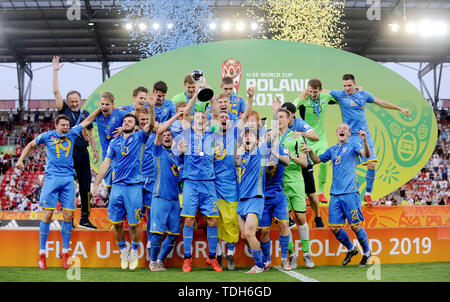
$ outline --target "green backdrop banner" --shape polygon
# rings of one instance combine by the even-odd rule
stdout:
[[[140,85],[151,88],[156,81],[163,80],[168,84],[168,99],[184,90],[183,81],[185,76],[197,68],[204,72],[208,85],[218,94],[223,73],[234,77],[238,95],[246,96],[246,89],[251,86],[256,86],[254,109],[270,121],[272,101],[279,95],[283,101],[294,101],[306,87],[308,80],[312,78],[319,78],[322,82],[323,88],[343,90],[341,78],[344,73],[354,73],[358,85],[376,97],[409,109],[411,113],[409,118],[397,111],[386,110],[374,104],[368,104],[366,112],[370,132],[374,141],[378,159],[377,172],[372,197],[377,199],[390,193],[415,176],[431,157],[437,141],[437,125],[435,116],[429,103],[413,85],[391,70],[369,59],[341,50],[309,44],[285,41],[265,40],[235,40],[209,43],[183,48],[157,55],[134,64],[121,71],[100,85],[89,97],[83,107],[91,112],[98,107],[100,94],[105,91],[113,92],[116,106],[132,103],[132,90]],[[327,107],[325,123],[329,146],[337,142],[335,133],[337,126],[342,120],[338,104]],[[365,168],[361,166],[357,172],[362,193],[365,188]],[[332,173],[329,165],[328,181],[325,188],[326,196],[329,191]],[[99,168],[99,162],[94,168]]]

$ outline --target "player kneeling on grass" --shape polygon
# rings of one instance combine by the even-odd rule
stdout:
[[[361,211],[361,203],[360,199],[359,186],[356,175],[356,158],[360,155],[367,158],[370,157],[370,148],[368,144],[365,131],[360,130],[358,133],[363,142],[363,146],[353,141],[348,140],[351,133],[350,127],[346,123],[341,123],[337,129],[338,144],[329,148],[322,154],[318,156],[312,151],[311,147],[304,145],[301,146],[301,150],[309,153],[315,164],[332,160],[333,172],[332,184],[330,192],[331,197],[329,207],[329,224],[332,231],[338,240],[347,248],[348,252],[342,264],[346,265],[350,262],[352,257],[358,254],[357,248],[352,244],[346,231],[342,227],[347,219],[352,229],[355,233],[364,253],[359,266],[366,267],[371,254],[369,247],[367,235],[365,231],[360,225],[364,218]]]
[[[58,200],[61,202],[63,213],[63,221],[61,230],[62,240],[62,250],[60,253],[63,268],[68,269],[68,252],[72,230],[72,215],[75,210],[75,186],[74,181],[75,171],[73,165],[73,148],[75,140],[82,130],[94,121],[95,117],[100,113],[100,109],[97,109],[78,125],[70,128],[69,118],[62,114],[57,116],[55,122],[55,130],[44,132],[26,146],[17,163],[16,168],[20,169],[24,168],[23,161],[33,148],[40,144],[45,144],[47,148],[48,161],[44,178],[44,183],[40,197],[39,207],[43,209],[42,219],[40,223],[40,247],[38,265],[40,269],[46,269],[46,245],[53,213],[56,209]]]
[[[173,140],[172,132],[168,129],[171,125],[184,112],[180,112],[158,127],[152,148],[153,159],[155,170],[155,182],[153,192],[151,218],[151,251],[149,267],[151,271],[160,271],[165,270],[163,262],[174,246],[176,238],[180,233],[180,214],[181,210],[179,200],[179,194],[181,191],[179,185],[179,170],[181,158],[175,155],[171,149]],[[167,236],[161,247],[162,238],[165,232]]]
[[[139,121],[135,115],[131,114],[127,114],[124,118],[122,127],[123,133],[111,141],[105,160],[101,164],[98,176],[95,182],[93,192],[94,197],[98,195],[98,186],[107,173],[110,166],[113,166],[114,178],[108,208],[108,218],[113,224],[113,230],[116,240],[121,252],[121,268],[133,270],[138,266],[138,250],[141,237],[140,222],[142,215],[143,202],[142,187],[142,177],[140,169],[140,158],[142,145],[145,144],[154,125],[154,97],[152,102],[148,98],[149,110],[149,122],[142,130],[138,131]],[[130,230],[131,248],[131,253],[127,248],[125,238],[125,232],[123,222],[127,219]]]

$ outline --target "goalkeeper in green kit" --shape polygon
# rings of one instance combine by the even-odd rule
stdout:
[[[296,99],[297,105],[301,118],[309,125],[310,125],[319,137],[319,141],[314,141],[306,139],[307,143],[316,154],[322,154],[328,149],[328,145],[325,127],[325,115],[328,104],[337,104],[336,100],[328,93],[322,92],[322,82],[318,79],[310,79],[308,82],[308,87],[306,91],[308,95],[302,92],[302,96]],[[327,163],[319,163],[318,186],[318,191],[319,193],[318,198],[320,202],[324,203],[328,202],[323,193],[327,177]]]

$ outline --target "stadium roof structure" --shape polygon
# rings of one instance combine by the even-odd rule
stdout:
[[[130,46],[130,36],[124,25],[124,20],[117,8],[123,0],[101,1],[86,0],[58,1],[24,0],[0,0],[0,63],[11,62],[17,63],[19,82],[19,101],[23,92],[23,78],[26,73],[32,79],[32,72],[28,64],[32,62],[51,62],[53,55],[59,55],[63,61],[76,62],[102,62],[103,80],[110,76],[109,63],[137,61],[143,58],[137,46]],[[343,20],[348,27],[345,34],[343,50],[357,54],[379,62],[424,62],[426,66],[419,72],[419,78],[431,71],[436,72],[436,67],[445,62],[450,62],[450,38],[426,40],[405,35],[394,35],[387,24],[404,20],[405,12],[409,20],[427,17],[431,19],[450,20],[450,2],[446,0],[417,1],[413,0],[380,0],[380,20],[370,20],[367,13],[375,1],[353,1],[347,0]],[[249,1],[231,0],[208,0],[215,11],[215,17],[226,18],[238,14],[245,15],[245,10],[253,4]],[[240,39],[248,38],[248,33],[219,33],[214,36],[214,40]],[[80,6],[80,20],[68,20],[67,11],[75,4]]]

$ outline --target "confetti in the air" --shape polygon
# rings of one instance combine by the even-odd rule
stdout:
[[[116,8],[122,16],[125,22],[124,26],[128,32],[133,45],[139,49],[143,58],[155,55],[167,51],[210,41],[212,37],[212,35],[208,25],[213,16],[209,1],[195,0],[187,0],[183,1],[171,0],[159,1],[161,0],[147,0],[143,1],[127,0],[116,2]]]
[[[347,28],[343,20],[345,4],[345,0],[272,0],[263,1],[255,0],[248,0],[252,4],[247,10],[247,15],[252,18],[257,19],[260,24],[258,32],[253,37],[258,38],[293,41],[317,44],[319,45],[337,48],[341,48],[346,45],[343,44],[345,31]]]

